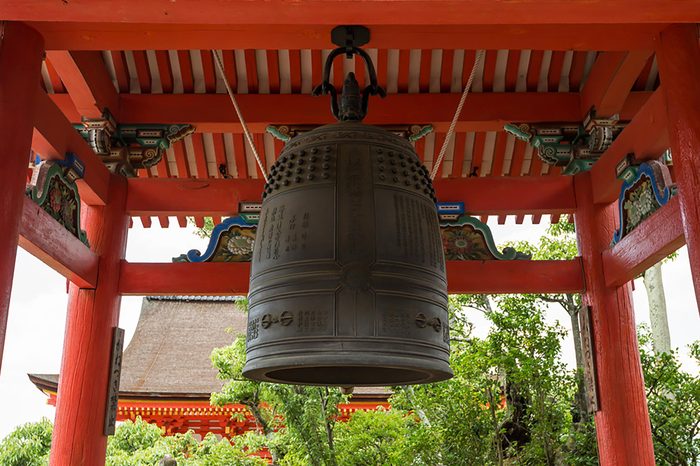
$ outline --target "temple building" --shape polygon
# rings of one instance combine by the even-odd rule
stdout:
[[[209,405],[210,394],[221,389],[223,382],[217,378],[217,372],[212,366],[210,355],[213,349],[230,345],[237,336],[246,333],[246,314],[236,306],[237,297],[222,297],[181,296],[177,297],[154,297],[144,298],[138,323],[133,336],[123,354],[121,379],[116,421],[133,420],[139,417],[162,428],[166,435],[191,431],[202,438],[209,432],[229,438],[257,428],[253,417],[244,405],[236,404],[220,407]],[[387,407],[390,393],[387,389],[372,387],[356,387],[349,402],[338,406],[343,420],[357,410],[375,409],[378,405]],[[30,380],[48,396],[48,403],[55,406],[57,397],[58,374],[29,374]],[[243,412],[246,416],[233,416]]]

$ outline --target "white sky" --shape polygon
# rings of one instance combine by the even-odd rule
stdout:
[[[27,373],[57,373],[60,367],[67,304],[66,281],[61,276],[27,253],[20,249],[17,257],[2,371],[0,375],[0,440],[20,424],[40,419],[43,415],[53,420],[54,408],[46,404],[46,397],[28,380]],[[687,344],[700,337],[700,321],[692,287],[687,251],[684,247],[675,261],[664,265],[663,274],[668,306],[668,314],[673,346],[680,347],[684,364],[688,370],[699,371],[687,356]],[[126,260],[144,262],[169,262],[171,258],[194,248],[204,251],[207,241],[194,236],[192,227],[184,229],[174,227],[163,231],[155,221],[151,229],[143,229],[138,220],[130,231]],[[545,224],[499,225],[489,221],[497,244],[515,240],[536,241],[546,228]],[[124,297],[122,301],[120,326],[126,330],[126,343],[131,339],[139,316],[141,297]],[[646,296],[641,281],[635,281],[634,299],[637,322],[649,322]],[[550,321],[559,320],[564,327],[570,328],[568,314],[554,306],[547,315]],[[574,362],[572,341],[569,336],[563,345],[565,361],[573,368]],[[488,324],[479,315],[473,315],[477,335],[484,335],[488,330]]]

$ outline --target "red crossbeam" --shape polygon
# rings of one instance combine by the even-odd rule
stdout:
[[[100,118],[105,108],[109,109],[112,114],[119,121],[119,106],[118,95],[105,66],[104,60],[98,51],[48,51],[47,57],[59,75],[76,107],[80,115],[89,118]]]
[[[583,290],[583,273],[580,260],[566,261],[447,261],[448,289],[449,293],[575,293]],[[248,292],[250,263],[131,263],[123,261],[121,266],[120,291],[121,295],[243,295]]]
[[[28,198],[24,202],[20,228],[19,245],[34,256],[81,288],[95,288],[97,279],[98,256],[35,203]]]
[[[434,184],[438,200],[445,202],[464,202],[468,213],[476,215],[564,214],[573,212],[576,206],[571,177],[554,176],[550,177],[477,177],[457,179],[438,179]],[[127,213],[132,216],[229,216],[237,213],[239,201],[259,201],[263,188],[263,181],[254,179],[238,180],[216,179],[173,179],[133,178],[128,180]]]
[[[584,116],[591,107],[595,107],[598,115],[606,117],[620,112],[634,84],[647,62],[652,50],[639,50],[629,52],[606,52],[599,54],[592,68],[581,94],[581,112]]]
[[[459,25],[554,24],[677,23],[700,22],[700,5],[692,0],[676,0],[672,2],[661,2],[630,0],[599,0],[556,2],[549,0],[532,0],[517,2],[474,0],[467,2],[452,0],[437,0],[429,3],[413,0],[370,0],[339,5],[337,0],[321,0],[289,4],[289,0],[269,0],[261,3],[242,1],[229,2],[223,9],[220,0],[199,0],[194,8],[189,2],[146,2],[138,0],[122,0],[116,7],[114,2],[106,0],[73,0],[67,4],[50,0],[5,0],[2,13],[3,19],[27,21],[169,24],[268,25],[268,32],[280,25],[309,25],[365,24],[369,26],[379,24],[402,25]],[[304,28],[296,32],[305,33]]]
[[[579,93],[534,93],[472,93],[460,116],[457,127],[457,131],[500,131],[505,123],[520,122],[562,121],[567,122],[581,121]],[[121,94],[120,98],[121,124],[161,123],[192,123],[198,132],[242,132],[239,121],[226,95],[220,94],[180,94],[172,95],[144,94]],[[247,122],[253,132],[264,132],[268,124],[318,125],[335,122],[329,110],[328,99],[299,94],[243,94],[236,97]],[[454,114],[460,95],[449,94],[391,94],[384,99],[376,98],[371,101],[365,123],[386,125],[393,124],[433,124],[437,132],[446,131]],[[56,96],[56,102],[63,105],[67,114],[73,114],[73,110],[65,103],[65,99]],[[629,117],[639,108],[631,105]]]
[[[605,204],[612,202],[618,197],[622,182],[616,179],[616,165],[629,153],[634,153],[637,160],[643,161],[660,157],[669,146],[668,135],[666,128],[666,119],[665,100],[661,90],[657,90],[652,95],[642,106],[638,113],[591,169],[591,176],[593,188],[593,198],[596,203]]]
[[[643,222],[611,249],[603,252],[603,262],[606,285],[611,286],[620,286],[628,281],[633,280],[650,267],[666,257],[685,244],[678,197],[673,197],[668,203]]]

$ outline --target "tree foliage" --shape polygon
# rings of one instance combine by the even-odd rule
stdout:
[[[640,353],[646,389],[647,401],[651,423],[657,465],[700,465],[700,377],[692,375],[682,370],[678,357],[677,351],[655,353],[652,348],[651,333],[644,325],[639,332]],[[700,364],[700,340],[690,345],[691,357]]]
[[[29,423],[22,425],[17,428],[0,442],[0,465],[7,466],[39,466],[48,465],[49,456],[52,432],[53,427],[51,421],[46,418],[42,418],[39,422],[33,423]]]

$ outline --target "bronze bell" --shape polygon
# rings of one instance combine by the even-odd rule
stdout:
[[[429,175],[408,141],[381,128],[362,124],[369,96],[384,93],[378,85],[370,57],[353,43],[332,51],[325,66],[324,82],[314,93],[331,93],[332,111],[339,121],[302,134],[289,141],[268,175],[252,259],[247,336],[247,359],[243,374],[253,380],[297,384],[353,386],[384,386],[433,382],[450,378],[446,274],[434,194]],[[328,79],[331,60],[341,54],[358,54],[365,60],[371,83],[361,94],[353,74],[348,74],[339,103]]]

